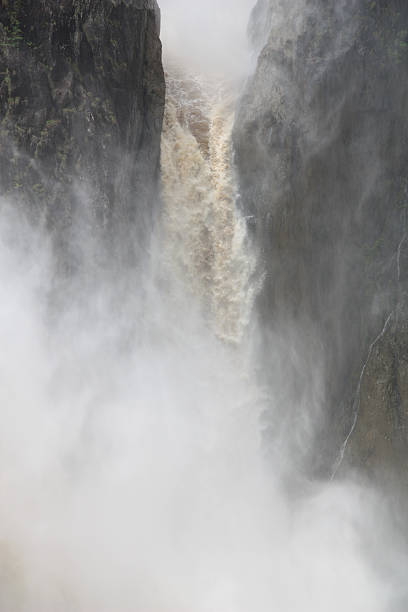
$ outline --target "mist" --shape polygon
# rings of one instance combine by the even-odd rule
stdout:
[[[0,610],[7,612],[342,612],[404,612],[408,596],[406,573],[408,559],[400,516],[384,492],[357,472],[335,479],[312,477],[306,465],[326,410],[325,355],[318,337],[290,313],[266,327],[253,306],[265,280],[261,257],[240,206],[231,135],[238,94],[222,87],[226,78],[244,79],[251,63],[245,32],[253,1],[197,2],[161,0],[165,62],[180,62],[189,75],[210,77],[216,91],[203,91],[205,79],[192,92],[189,79],[169,77],[162,142],[161,199],[154,193],[154,224],[148,219],[143,258],[136,265],[124,257],[111,261],[112,252],[92,225],[92,194],[73,187],[78,204],[65,250],[80,261],[73,274],[60,265],[62,256],[43,223],[35,223],[12,198],[0,200],[0,415]],[[267,337],[268,353],[262,352]]]
[[[121,277],[90,291],[86,268],[70,287],[55,284],[52,257],[42,237],[3,203],[0,227],[2,305],[1,309],[2,367],[2,426],[0,436],[2,475],[0,483],[1,608],[8,611],[129,610],[273,610],[388,610],[403,586],[402,555],[386,522],[387,504],[374,490],[352,483],[302,485],[295,497],[287,491],[282,476],[288,469],[284,446],[279,447],[272,470],[262,454],[259,417],[265,400],[251,365],[251,343],[235,348],[214,337],[192,296],[180,293],[177,281],[164,290],[159,252],[139,277],[123,269]],[[277,389],[277,417],[291,399],[289,390]],[[64,306],[57,316],[49,311],[50,295]],[[14,235],[21,237],[17,246],[9,240]]]
[[[209,76],[227,77],[229,79],[241,78],[246,75],[249,65],[249,46],[246,33],[250,11],[254,4],[254,0],[226,0],[221,3],[214,0],[206,2],[189,2],[185,0],[164,0],[160,3],[162,15],[162,36],[165,62],[169,60],[186,63],[189,70]]]

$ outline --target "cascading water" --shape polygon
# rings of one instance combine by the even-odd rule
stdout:
[[[164,220],[167,238],[166,246],[168,255],[195,293],[199,294],[208,311],[215,330],[219,337],[235,343],[240,341],[248,324],[255,293],[254,275],[256,266],[256,260],[248,241],[245,220],[236,205],[238,195],[236,190],[232,158],[231,136],[234,119],[234,102],[233,87],[203,78],[190,76],[184,71],[171,66],[167,72],[167,91],[164,126],[162,140],[162,174],[164,205]]]

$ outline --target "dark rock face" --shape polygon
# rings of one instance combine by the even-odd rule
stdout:
[[[265,23],[270,25],[269,37],[259,56],[257,69],[240,104],[234,136],[243,205],[248,215],[253,217],[253,232],[267,276],[259,301],[260,316],[266,326],[277,327],[286,321],[296,321],[320,349],[324,363],[325,420],[322,425],[328,445],[324,448],[317,437],[314,452],[329,469],[353,423],[356,389],[371,344],[392,312],[390,328],[371,356],[378,364],[367,367],[361,390],[361,409],[355,435],[350,437],[355,462],[365,463],[369,445],[371,460],[381,463],[384,453],[378,437],[389,436],[390,456],[405,431],[395,434],[396,423],[408,416],[408,409],[395,381],[406,374],[388,375],[393,361],[393,371],[404,372],[403,334],[399,337],[395,322],[404,318],[407,284],[405,244],[408,189],[408,4],[399,0],[379,1],[354,0],[349,2],[306,0],[290,3],[277,0],[260,0],[253,16],[252,37],[265,37]],[[373,371],[379,378],[382,366],[388,382],[376,396],[375,425],[368,425],[369,388],[375,385]],[[390,402],[399,405],[392,428],[388,420]],[[379,444],[362,441],[365,433]]]
[[[408,487],[407,461],[408,455],[408,326],[406,321],[396,324],[382,337],[373,350],[364,373],[358,407],[358,418],[346,455],[347,462],[353,465],[361,465],[375,478],[379,477],[391,484],[403,485],[406,491]]]
[[[89,204],[88,220],[99,227],[126,226],[143,223],[150,217],[158,175],[161,125],[164,105],[164,79],[161,61],[161,44],[159,39],[160,15],[156,0],[35,0],[0,0],[0,186],[2,193],[17,197],[26,202],[34,218],[41,218],[61,236],[68,232],[77,209],[87,200]]]

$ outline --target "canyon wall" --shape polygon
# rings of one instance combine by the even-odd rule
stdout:
[[[324,382],[322,420],[309,456],[315,470],[329,473],[347,459],[376,473],[387,463],[398,464],[407,459],[407,405],[406,308],[408,242],[406,238],[406,211],[408,203],[408,5],[400,0],[380,1],[354,0],[350,2],[305,0],[289,3],[278,0],[259,0],[251,18],[250,37],[259,54],[256,70],[241,101],[234,136],[242,202],[266,276],[257,306],[263,325],[273,333],[287,324],[302,334],[303,360],[312,371],[314,355],[319,354]],[[292,381],[301,397],[306,392],[307,382]],[[267,363],[269,334],[265,331],[263,362]],[[299,416],[291,415],[294,428]]]
[[[62,0],[15,1],[1,0],[0,11],[0,187],[2,194],[22,203],[34,219],[53,229],[61,242],[69,235],[77,213],[91,228],[114,229],[138,226],[141,239],[152,216],[159,172],[160,138],[164,104],[164,78],[161,61],[160,14],[156,0]]]

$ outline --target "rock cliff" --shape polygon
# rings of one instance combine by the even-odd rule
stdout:
[[[408,444],[405,426],[408,418],[405,383],[408,372],[404,344],[406,311],[407,269],[406,215],[408,194],[408,4],[400,0],[354,0],[350,2],[305,0],[289,3],[278,0],[258,0],[250,30],[253,41],[261,47],[257,67],[240,104],[234,135],[243,206],[250,221],[266,275],[258,306],[264,324],[273,329],[276,322],[295,321],[306,339],[305,360],[312,361],[315,348],[322,358],[324,385],[324,437],[317,434],[312,454],[315,468],[329,473],[347,436],[349,440],[343,456],[360,465],[382,465],[385,454],[391,463],[400,461],[402,448]]]
[[[156,0],[35,0],[0,0],[0,193],[24,202],[34,218],[42,220],[62,238],[68,233],[76,213],[86,206],[89,227],[126,227],[145,224],[151,216],[159,168],[160,137],[164,104],[164,79],[161,61],[160,16]]]

